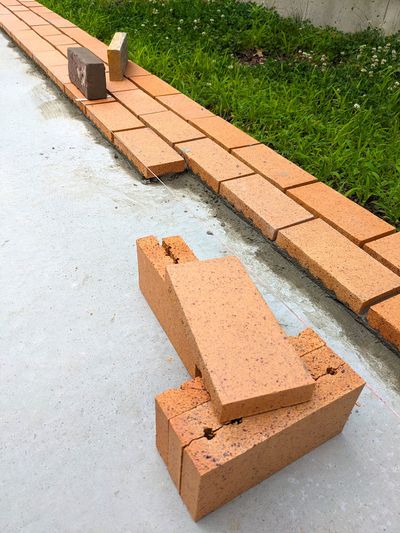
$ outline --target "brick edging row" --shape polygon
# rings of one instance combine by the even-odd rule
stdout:
[[[135,165],[145,178],[181,172],[188,167],[212,189],[259,229],[266,238],[270,239],[335,294],[338,299],[359,315],[389,343],[400,349],[400,234],[394,227],[319,181],[313,176],[229,123],[215,115],[135,63],[129,61],[124,81],[117,82],[107,79],[108,99],[88,102],[69,80],[66,53],[69,46],[86,46],[107,64],[107,46],[73,24],[34,0],[0,0],[0,26],[30,58],[34,60],[42,69],[112,143]]]

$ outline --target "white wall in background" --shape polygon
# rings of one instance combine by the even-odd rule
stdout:
[[[284,16],[291,16],[303,20],[307,19],[317,26],[333,26],[345,32],[352,32],[361,30],[370,26],[381,28],[386,34],[390,34],[400,30],[400,0],[252,0],[268,7],[274,7],[278,13]]]

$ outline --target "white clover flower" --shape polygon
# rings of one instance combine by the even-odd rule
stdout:
[[[394,86],[398,87],[399,85],[400,87],[400,82],[399,81],[395,81],[394,84]]]
[[[158,14],[159,10],[158,12],[158,9],[153,9],[152,13],[154,14]]]
[[[360,109],[360,104],[356,103],[355,103],[353,107],[356,109]]]
[[[178,26],[177,29],[177,31],[181,31],[181,27]]]
[[[229,69],[233,69],[234,67],[232,64],[227,67]]]
[[[362,69],[360,71],[364,73],[368,71],[364,68],[360,68]]]
[[[225,18],[225,15],[223,14],[221,14],[221,18]]]
[[[181,24],[185,21],[182,19],[180,19],[179,22]]]
[[[386,64],[387,60],[386,62],[386,59],[382,59],[381,62],[382,65]]]
[[[212,18],[210,18],[210,22],[214,22],[214,19]]]
[[[206,32],[204,31],[200,34],[204,36],[205,34],[206,36]]]
[[[209,82],[206,83],[207,86],[211,86],[211,83]]]

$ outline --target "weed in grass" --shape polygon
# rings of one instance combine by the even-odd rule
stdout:
[[[345,34],[330,28],[317,28],[308,23],[278,16],[276,12],[254,4],[227,0],[41,0],[45,4],[107,43],[115,31],[127,31],[130,39],[130,57],[183,92],[273,148],[325,182],[378,214],[400,228],[400,63],[400,34],[388,37],[372,29],[355,34]]]

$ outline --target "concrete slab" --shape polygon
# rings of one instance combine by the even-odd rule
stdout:
[[[0,177],[2,204],[0,215],[1,331],[0,416],[0,531],[5,532],[163,532],[324,532],[397,532],[400,528],[399,503],[400,397],[400,359],[304,274],[276,252],[274,248],[201,185],[188,173],[164,186],[145,183],[59,91],[1,34],[0,44],[0,93],[2,102],[0,139],[1,153]],[[234,253],[242,260],[287,333],[294,335],[309,324],[368,381],[358,406],[342,434],[196,524],[191,521],[155,448],[154,396],[187,380],[187,373],[138,289],[134,240],[149,233],[159,236],[181,234],[201,259]]]

